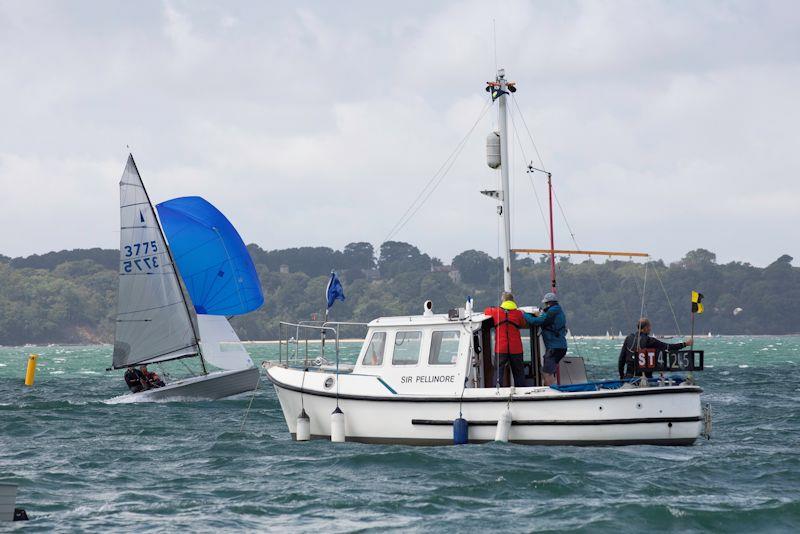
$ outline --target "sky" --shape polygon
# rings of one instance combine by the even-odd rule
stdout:
[[[546,247],[547,232],[541,215],[546,192],[544,175],[524,172],[530,161],[551,171],[562,211],[556,211],[556,245],[560,248],[642,251],[671,262],[700,246],[717,253],[719,262],[742,261],[764,266],[786,253],[800,260],[800,5],[793,2],[598,1],[506,2],[390,2],[0,1],[0,255],[17,256],[71,248],[119,247],[118,183],[130,149],[154,202],[185,195],[202,195],[230,218],[245,240],[267,249],[321,245],[339,248],[352,241],[369,241],[377,247],[388,238],[410,242],[445,261],[471,247],[499,256],[498,219],[494,203],[478,191],[497,188],[499,173],[486,166],[485,139],[498,123],[496,106],[485,112],[485,85],[501,66],[517,84],[510,144],[512,247]],[[434,178],[437,188],[419,208],[413,202]],[[410,206],[415,215],[397,230],[396,226]],[[455,162],[447,159],[467,136]]]

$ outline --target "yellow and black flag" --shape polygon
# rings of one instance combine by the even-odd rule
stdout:
[[[704,295],[696,291],[692,291],[691,295],[692,305],[692,313],[696,313],[701,314],[703,313],[704,309],[702,302]]]

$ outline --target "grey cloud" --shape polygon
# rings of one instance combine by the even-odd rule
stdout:
[[[0,182],[3,192],[0,226],[16,230],[1,234],[0,254],[15,255],[72,247],[116,246],[116,187],[130,143],[152,195],[157,201],[181,194],[203,194],[231,217],[246,238],[268,248],[312,244],[340,246],[357,239],[379,243],[470,126],[483,102],[482,84],[494,74],[491,19],[497,18],[498,59],[520,86],[517,97],[582,247],[639,248],[671,261],[698,245],[717,251],[721,261],[738,259],[764,265],[786,252],[798,258],[796,229],[800,220],[798,105],[800,43],[796,38],[800,10],[791,2],[510,2],[501,4],[478,2],[388,4],[375,2],[342,3],[80,2],[6,2],[0,10],[0,97],[6,105],[0,133]],[[468,247],[497,253],[497,231],[493,205],[476,191],[497,181],[483,160],[483,139],[496,120],[488,116],[478,127],[444,183],[398,236],[446,259]],[[514,145],[514,239],[517,246],[542,246],[545,234],[520,153]],[[559,219],[558,242],[570,244],[564,223]]]

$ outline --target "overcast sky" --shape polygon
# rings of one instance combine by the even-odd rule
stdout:
[[[0,0],[0,254],[13,256],[79,247],[118,247],[118,186],[129,144],[154,202],[182,195],[202,195],[228,215],[245,240],[269,249],[308,245],[343,246],[350,241],[369,241],[378,246],[474,123],[486,101],[485,84],[496,73],[491,20],[497,19],[497,61],[517,83],[516,97],[581,248],[643,251],[671,262],[697,246],[717,252],[719,261],[741,260],[764,266],[785,252],[800,260],[800,8],[796,2],[408,2],[49,2]],[[477,191],[497,186],[497,173],[485,165],[485,137],[498,121],[494,108],[480,121],[447,176],[409,223],[393,236],[447,261],[463,249],[476,248],[498,255],[497,217],[493,203]],[[544,247],[545,231],[523,157],[535,155],[521,124],[521,135],[511,155],[514,247]],[[562,216],[557,216],[557,246],[573,247]],[[544,176],[533,177],[537,193],[544,199]]]

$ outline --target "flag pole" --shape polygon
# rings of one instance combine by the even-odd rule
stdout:
[[[695,308],[694,299],[693,300],[691,310],[691,330],[690,332],[691,350],[694,350],[694,343],[695,321]],[[687,376],[688,380],[693,383],[693,371],[688,371]]]

